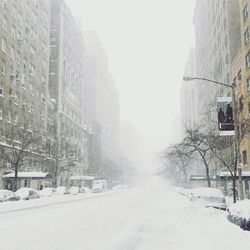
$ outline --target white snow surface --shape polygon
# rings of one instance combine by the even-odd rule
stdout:
[[[224,198],[224,196],[221,190],[214,188],[203,187],[199,188],[191,189],[190,192],[191,193],[197,196],[199,195],[205,197],[215,197]]]
[[[235,217],[238,217],[248,219],[246,220],[250,219],[250,200],[244,200],[240,201],[236,201],[238,202],[236,203],[231,206],[230,206],[229,210],[231,215]]]
[[[0,204],[0,226],[1,240],[0,249],[9,250],[45,250],[81,250],[183,250],[220,250],[224,249],[231,250],[240,250],[249,249],[250,243],[250,233],[231,223],[226,218],[227,212],[222,211],[211,208],[205,208],[190,201],[184,196],[177,193],[169,186],[157,179],[147,185],[123,190],[111,191],[99,194],[87,194],[56,196],[27,201],[8,202]]]

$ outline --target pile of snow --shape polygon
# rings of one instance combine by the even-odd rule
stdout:
[[[202,187],[204,188],[200,188],[192,189],[188,197],[191,201],[199,203],[201,205],[208,207],[212,207],[220,209],[226,210],[227,206],[226,204],[226,200],[221,190],[214,188],[210,188]]]
[[[76,186],[72,186],[72,188],[71,186],[69,190],[70,194],[75,195],[79,193],[80,193],[80,188]]]
[[[237,218],[246,218],[244,219],[249,220],[250,218],[250,200],[241,200],[243,201],[239,201],[231,206],[230,205],[229,211],[230,215]]]
[[[201,187],[203,188],[198,188],[190,190],[190,194],[192,194],[196,196],[209,197],[217,197],[224,198],[224,196],[221,190],[215,188]]]
[[[54,188],[45,188],[41,190],[40,189],[39,193],[41,197],[52,197],[50,196],[55,195],[56,191],[56,189]]]
[[[175,189],[174,190],[178,193],[182,195],[187,196],[189,195],[192,189],[188,189],[180,187],[175,187]]]
[[[56,190],[55,194],[58,195],[62,195],[69,194],[69,191],[67,187],[65,186],[60,186],[56,188]]]

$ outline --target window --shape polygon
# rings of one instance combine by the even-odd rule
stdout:
[[[17,105],[18,105],[19,101],[19,98],[17,93],[14,98],[14,104]]]
[[[12,113],[8,112],[7,119],[7,123],[11,123],[11,114]]]
[[[1,50],[4,52],[6,52],[6,41],[3,37],[2,39],[1,46]]]
[[[243,165],[247,165],[247,152],[245,149],[243,152],[242,150],[242,155]]]
[[[11,36],[14,40],[16,37],[16,28],[13,26],[12,25],[11,32]]]
[[[244,40],[245,46],[249,41],[249,37],[250,39],[248,27],[244,34]]]
[[[13,6],[12,12],[12,16],[14,17],[15,20],[17,17],[17,10],[15,6]]]
[[[242,123],[241,126],[241,137],[243,137],[245,135],[246,131],[246,127],[245,123]]]
[[[13,122],[14,125],[17,125],[18,121],[18,116],[17,113],[14,117]]]
[[[31,63],[29,66],[29,73],[30,75],[34,75],[34,67]]]
[[[241,96],[239,100],[239,110],[242,111],[244,107],[243,100],[243,96]]]
[[[21,56],[20,52],[17,52],[16,55],[16,63],[20,65],[20,62]]]
[[[5,31],[7,31],[7,21],[6,17],[3,17],[3,21],[2,26]]]
[[[229,58],[228,53],[225,58],[225,62],[227,66],[229,63]]]
[[[246,59],[246,67],[249,68],[250,68],[250,51],[249,51],[246,56],[245,61]]]
[[[10,53],[10,58],[14,60],[15,58],[15,54],[14,47],[11,46]]]
[[[243,17],[244,23],[248,17],[248,5],[246,5],[243,10]]]
[[[7,0],[3,0],[2,3],[2,8],[8,7],[7,6]]]
[[[237,74],[237,78],[240,83],[242,79],[242,73],[240,69]]]
[[[41,102],[45,103],[45,97],[43,93],[41,95]]]
[[[250,76],[247,80],[247,90],[249,94],[250,92]]]
[[[0,82],[0,96],[4,96],[4,89],[3,84],[4,83]]]
[[[238,78],[234,77],[233,82],[233,86],[236,86],[237,84],[237,80],[236,79]]]
[[[4,75],[6,70],[6,62],[2,60],[1,62],[0,69],[0,73]]]

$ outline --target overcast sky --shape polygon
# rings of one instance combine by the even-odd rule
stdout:
[[[177,115],[180,113],[180,105],[179,94],[181,81],[190,46],[194,44],[194,35],[192,22],[195,0],[181,0],[177,1],[173,0],[67,0],[68,3],[71,8],[74,15],[81,18],[82,26],[84,30],[95,30],[106,49],[109,60],[109,68],[115,79],[120,96],[121,116],[121,120],[128,120],[134,123],[144,140],[146,145],[150,145],[150,149],[159,149],[170,143],[175,136],[173,130]]]

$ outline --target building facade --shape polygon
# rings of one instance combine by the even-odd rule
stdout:
[[[46,171],[45,159],[46,159],[45,149],[46,145],[47,115],[48,80],[49,58],[50,17],[50,1],[19,1],[9,0],[0,2],[0,18],[1,22],[0,31],[0,110],[0,144],[1,150],[8,146],[11,151],[24,147],[28,137],[33,140],[25,150],[29,152],[20,164],[21,170],[28,171]],[[13,169],[13,163],[3,158],[0,163],[6,170]]]
[[[94,170],[100,172],[103,161],[110,161],[117,165],[120,157],[119,128],[119,119],[120,114],[119,107],[119,99],[114,80],[108,69],[108,59],[105,51],[95,32],[84,32],[85,51],[86,51],[84,58],[85,77],[84,94],[84,116],[89,127],[91,128],[92,132],[91,136],[92,140],[95,144],[90,146],[96,150],[90,152],[98,151],[98,160],[96,157],[94,160],[90,159],[89,162],[95,165],[90,167],[90,171]]]
[[[250,32],[250,28],[249,11],[250,1],[239,1],[240,11],[240,22],[241,26],[240,30],[241,48],[237,52],[236,56],[232,64],[232,74],[233,82],[235,86],[236,90],[237,111],[238,117],[239,136],[240,146],[240,158],[243,166],[243,170],[250,171],[250,121],[249,117],[250,111]]]
[[[181,122],[184,128],[184,129],[189,128],[194,128],[198,123],[199,122],[198,117],[198,108],[199,104],[198,93],[198,87],[196,82],[191,82],[187,83],[187,82],[183,80],[181,86],[180,100],[181,104]],[[185,66],[184,75],[185,76],[196,76],[195,49],[191,47],[189,54],[187,62]]]
[[[87,160],[88,146],[88,132],[83,122],[82,115],[82,106],[83,76],[83,55],[84,51],[83,38],[80,28],[75,21],[69,9],[63,1],[57,0],[51,0],[51,25],[50,48],[49,86],[49,95],[52,102],[52,112],[54,117],[53,122],[54,126],[51,130],[50,139],[48,143],[49,151],[52,157],[55,161],[53,168],[58,182],[62,185],[69,185],[69,178],[73,175],[82,175],[84,171],[88,168]]]
[[[232,0],[224,1],[216,0],[207,0],[203,1],[197,1],[195,11],[193,22],[195,27],[196,61],[196,76],[210,79],[224,83],[229,84],[231,83],[231,64],[241,43],[240,38],[239,2]],[[199,85],[198,86],[199,110],[200,118],[203,118],[204,111],[206,111],[209,121],[216,121],[216,111],[215,113],[216,99],[219,96],[231,96],[230,89],[203,81],[198,81]]]

